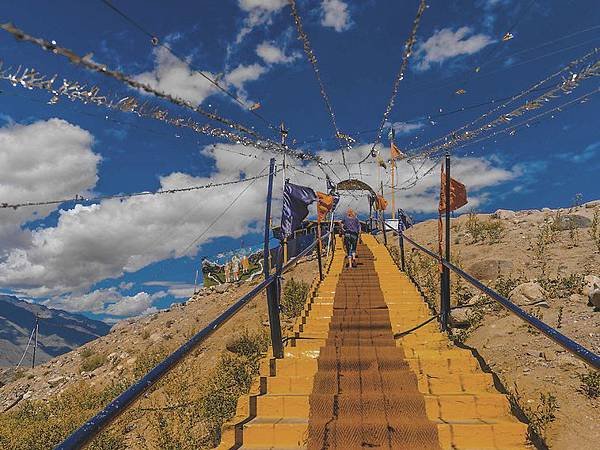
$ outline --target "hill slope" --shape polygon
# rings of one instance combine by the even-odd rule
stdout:
[[[0,366],[14,366],[19,362],[27,343],[36,319],[36,314],[40,317],[39,328],[38,347],[36,353],[36,364],[45,362],[56,356],[66,353],[94,339],[107,334],[111,327],[103,322],[89,319],[83,316],[60,310],[48,308],[42,305],[25,302],[13,296],[0,295]],[[32,358],[31,346],[23,362],[24,366],[30,366]]]

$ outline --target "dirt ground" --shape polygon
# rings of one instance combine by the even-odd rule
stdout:
[[[554,411],[555,419],[548,421],[542,433],[548,448],[560,450],[585,449],[600,449],[600,428],[598,420],[600,409],[600,398],[590,398],[582,392],[580,375],[592,370],[584,363],[504,309],[474,305],[471,311],[477,310],[483,315],[480,322],[468,334],[463,344],[479,354],[522,408],[541,412],[540,395],[555,395],[558,408]],[[468,214],[451,220],[453,261],[492,288],[498,278],[519,280],[517,284],[532,281],[542,282],[567,277],[572,274],[600,276],[600,253],[592,239],[589,221],[593,219],[594,207],[600,209],[600,202],[591,202],[587,205],[560,210],[559,215],[576,215],[590,220],[579,219],[581,228],[557,231],[551,241],[541,253],[539,242],[545,221],[553,221],[557,216],[557,211],[547,209],[501,214],[502,237],[493,243],[488,239],[475,243],[467,228]],[[527,311],[595,353],[600,353],[600,315],[581,292],[567,290],[554,295],[548,294],[536,302],[521,302],[521,304],[536,303],[532,306],[523,306]],[[418,242],[437,252],[437,221],[431,220],[415,226],[406,233]],[[491,215],[477,215],[477,220],[483,222],[492,220]],[[407,255],[412,247],[406,247]]]

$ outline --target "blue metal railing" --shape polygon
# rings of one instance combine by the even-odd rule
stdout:
[[[55,450],[70,450],[79,449],[86,445],[99,433],[109,425],[137,399],[152,386],[162,378],[199,344],[235,315],[238,311],[255,297],[277,280],[277,274],[271,273],[267,278],[256,286],[176,350],[143,377],[122,393],[107,406],[70,435],[62,443],[55,447]],[[317,238],[297,255],[289,260],[282,268],[282,273],[286,272],[301,258],[305,256],[313,250],[317,243]],[[329,236],[329,232],[321,237],[321,242]]]
[[[509,311],[551,339],[566,350],[578,357],[583,361],[596,369],[600,369],[600,356],[591,351],[525,311],[505,297],[499,294],[479,281],[475,278],[434,252],[428,249],[402,233],[399,233],[400,242],[404,239],[418,249],[441,263],[445,267],[452,271],[492,299],[496,301]]]

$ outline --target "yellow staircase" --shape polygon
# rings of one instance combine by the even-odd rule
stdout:
[[[224,428],[220,449],[277,449],[306,448],[310,408],[309,401],[318,367],[319,351],[328,335],[337,283],[344,266],[344,254],[340,238],[325,280],[315,289],[294,329],[296,336],[287,343],[284,359],[264,358],[259,375],[249,394],[239,399],[235,417]],[[405,358],[418,379],[418,389],[423,396],[428,419],[437,425],[439,444],[442,449],[527,449],[527,426],[512,415],[508,399],[496,390],[491,375],[482,371],[477,361],[469,351],[454,347],[440,330],[436,321],[433,321],[396,340],[396,345],[404,350]],[[398,270],[386,248],[369,235],[363,235],[362,239],[374,256],[375,269],[389,312],[393,334],[399,334],[421,324],[432,316],[416,288],[405,275]]]

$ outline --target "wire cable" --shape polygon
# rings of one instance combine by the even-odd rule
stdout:
[[[100,0],[103,4],[112,10],[137,29],[151,39],[151,44],[160,46],[166,50],[179,60],[185,61],[185,58],[177,53],[168,45],[159,41],[156,35],[150,32],[138,22],[118,8],[109,0]],[[277,133],[279,129],[275,126],[262,115],[255,110],[247,106],[240,98],[217,82],[216,80],[210,77],[200,70],[194,67],[188,62],[188,66],[196,73],[200,75],[223,93],[225,94],[237,103],[244,109],[262,121],[268,128]]]
[[[162,189],[155,191],[147,191],[122,194],[94,196],[95,197],[86,197],[81,195],[77,195],[73,198],[66,198],[57,200],[39,201],[32,201],[17,203],[0,202],[0,209],[8,209],[10,208],[15,210],[22,207],[30,207],[54,205],[70,202],[94,202],[111,199],[122,199],[145,196],[153,196],[167,194],[172,194],[219,187],[232,185],[251,181],[253,182],[258,179],[266,177],[268,175],[261,175],[262,171],[259,175],[238,180],[229,181],[218,183],[210,183],[205,185],[191,186],[182,188],[170,189]]]

